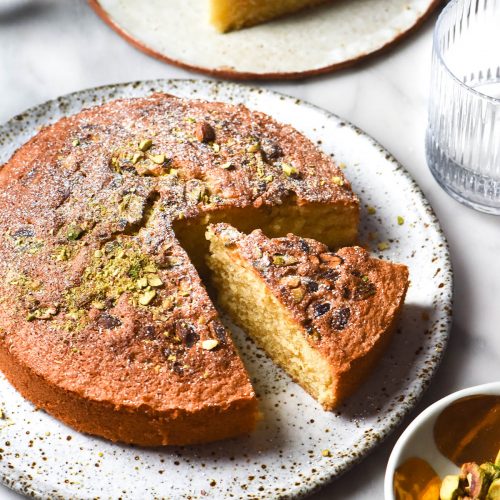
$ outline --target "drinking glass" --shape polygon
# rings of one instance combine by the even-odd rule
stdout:
[[[426,148],[427,163],[438,183],[455,199],[478,210],[493,214],[500,214],[500,0],[451,0],[443,10],[435,27],[433,43],[432,70]]]

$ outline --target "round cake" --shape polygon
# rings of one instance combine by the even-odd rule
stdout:
[[[186,100],[159,93],[147,98],[119,100],[83,111],[45,128],[15,153],[0,170],[0,368],[15,387],[33,403],[78,430],[117,441],[146,445],[186,444],[207,442],[251,432],[259,416],[257,402],[247,372],[200,279],[208,271],[203,261],[208,247],[204,235],[206,224],[225,220],[245,232],[259,227],[270,237],[292,233],[319,240],[333,247],[355,242],[360,204],[339,168],[309,140],[290,126],[279,124],[265,114],[222,103]]]

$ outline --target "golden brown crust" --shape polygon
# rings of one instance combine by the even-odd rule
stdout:
[[[208,212],[250,207],[266,209],[293,198],[297,204],[322,203],[357,208],[358,203],[347,182],[329,158],[291,127],[280,125],[262,113],[253,113],[241,106],[178,99],[160,93],[147,98],[117,101],[81,112],[44,129],[17,152],[0,172],[0,367],[25,396],[78,429],[117,440],[146,444],[177,444],[208,441],[249,431],[257,417],[256,399],[246,371],[189,258],[176,239],[172,226],[174,221],[193,220]],[[128,426],[108,424],[123,417]],[[317,178],[328,179],[321,186]]]
[[[246,236],[227,224],[221,223],[208,227],[230,247],[236,249],[239,257],[250,263],[253,269],[294,318],[303,328],[308,342],[328,360],[336,379],[335,402],[340,401],[350,394],[368,374],[386,347],[403,304],[409,282],[407,266],[369,257],[369,252],[360,247],[349,247],[333,252],[323,243],[289,234],[284,238],[268,238],[259,229]]]

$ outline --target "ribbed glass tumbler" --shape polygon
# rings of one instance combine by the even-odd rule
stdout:
[[[435,27],[433,45],[432,69],[426,149],[429,168],[440,185],[454,198],[478,210],[494,214],[500,214],[500,0],[451,0],[443,10]]]

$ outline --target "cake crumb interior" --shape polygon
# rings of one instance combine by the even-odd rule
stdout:
[[[310,346],[302,332],[302,328],[272,294],[268,293],[267,287],[255,271],[216,235],[210,232],[210,253],[208,260],[213,279],[219,292],[219,302],[258,344],[262,347],[275,363],[283,368],[327,410],[335,406],[334,393],[335,380],[333,372],[326,359]]]
[[[354,244],[357,238],[358,211],[351,206],[333,206],[329,204],[312,203],[305,205],[297,205],[293,199],[275,207],[256,208],[234,208],[205,213],[200,217],[190,220],[179,220],[174,223],[174,232],[193,263],[202,276],[208,276],[208,269],[206,263],[206,257],[209,252],[209,244],[205,236],[207,224],[222,222],[227,223],[247,234],[256,229],[260,229],[270,238],[286,236],[289,232],[304,238],[309,238],[317,240],[332,248],[337,248]]]

